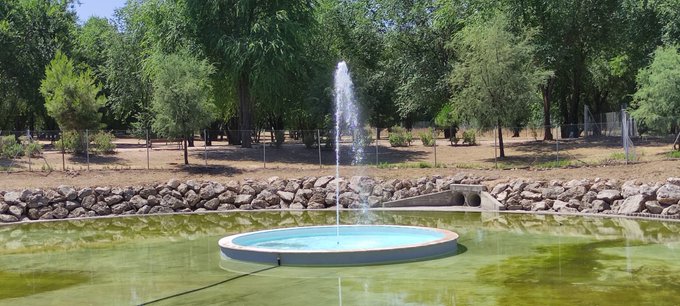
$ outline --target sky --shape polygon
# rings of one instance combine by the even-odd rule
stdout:
[[[126,1],[124,0],[80,0],[81,5],[75,4],[75,9],[77,13],[79,20],[81,24],[85,22],[89,17],[94,16],[109,18],[112,18],[114,14],[114,10],[124,6]]]

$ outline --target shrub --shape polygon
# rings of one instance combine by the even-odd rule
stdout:
[[[4,136],[0,138],[0,157],[10,159],[23,155],[23,150],[21,144],[17,142],[15,136],[11,135],[7,135],[9,136]]]
[[[460,143],[460,138],[459,138],[455,135],[453,135],[450,139],[451,144],[454,145],[458,145],[459,141]]]
[[[412,140],[412,136],[410,132],[406,131],[405,129],[401,127],[395,126],[390,129],[388,139],[392,147],[405,147],[409,146]]]
[[[435,145],[435,143],[436,139],[434,138],[433,131],[430,127],[426,132],[420,133],[419,136],[424,146],[431,147]]]
[[[468,129],[470,130],[466,130],[463,134],[463,144],[467,143],[469,145],[476,145],[476,131],[473,129]]]
[[[94,147],[92,150],[94,153],[101,154],[110,154],[115,153],[116,146],[112,141],[116,138],[112,133],[100,131],[90,137]]]
[[[308,149],[315,148],[317,144],[316,133],[316,131],[303,131],[302,134],[302,138],[303,142]]]
[[[76,131],[65,131],[61,133],[61,138],[55,143],[55,147],[60,151],[70,152],[71,153],[80,154],[85,152],[85,145],[83,141],[83,134]]]
[[[359,146],[369,146],[374,141],[372,131],[369,129],[364,129],[362,134],[357,133],[355,137],[358,137],[357,141],[356,141]]]
[[[19,138],[23,148],[23,154],[27,156],[33,157],[37,157],[41,156],[42,152],[42,146],[39,142],[34,141],[26,136],[22,136]]]
[[[275,141],[274,143],[276,148],[280,148],[284,142],[285,138],[285,135],[283,130],[276,130],[274,133]]]

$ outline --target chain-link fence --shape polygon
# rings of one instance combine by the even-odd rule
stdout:
[[[677,154],[671,154],[674,135],[631,135],[624,141],[624,134],[612,132],[593,134],[586,125],[561,125],[544,127],[501,128],[503,147],[498,140],[498,129],[483,131],[462,128],[458,130],[421,127],[409,131],[402,129],[369,129],[360,143],[364,145],[362,164],[382,168],[418,168],[441,167],[485,169],[575,167],[580,166],[674,159]],[[120,130],[93,131],[88,130],[79,132],[41,131],[0,131],[0,171],[66,171],[146,169],[176,169],[184,165],[184,142],[180,139],[167,139],[158,137],[149,131],[136,132]],[[203,130],[194,134],[187,143],[187,162],[192,167],[215,167],[239,169],[286,168],[315,169],[335,166],[336,158],[334,132],[330,130],[263,130],[249,131],[227,130]],[[340,165],[350,166],[357,160],[352,157],[356,135],[344,134],[339,141]],[[250,148],[242,148],[242,138],[251,138]],[[628,143],[628,160],[624,148]]]

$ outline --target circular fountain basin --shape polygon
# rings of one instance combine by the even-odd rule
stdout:
[[[302,227],[259,231],[228,236],[218,240],[222,255],[232,259],[275,265],[306,266],[331,266],[381,264],[421,260],[456,254],[458,234],[447,230],[422,227],[386,225],[344,225],[339,227],[333,226],[324,226]]]

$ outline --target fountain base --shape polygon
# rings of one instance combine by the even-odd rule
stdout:
[[[227,236],[219,240],[222,255],[232,259],[274,265],[305,266],[335,266],[383,264],[430,259],[456,254],[458,234],[447,230],[421,227],[385,225],[346,225],[341,227],[331,226],[299,227],[293,228],[269,230]]]

